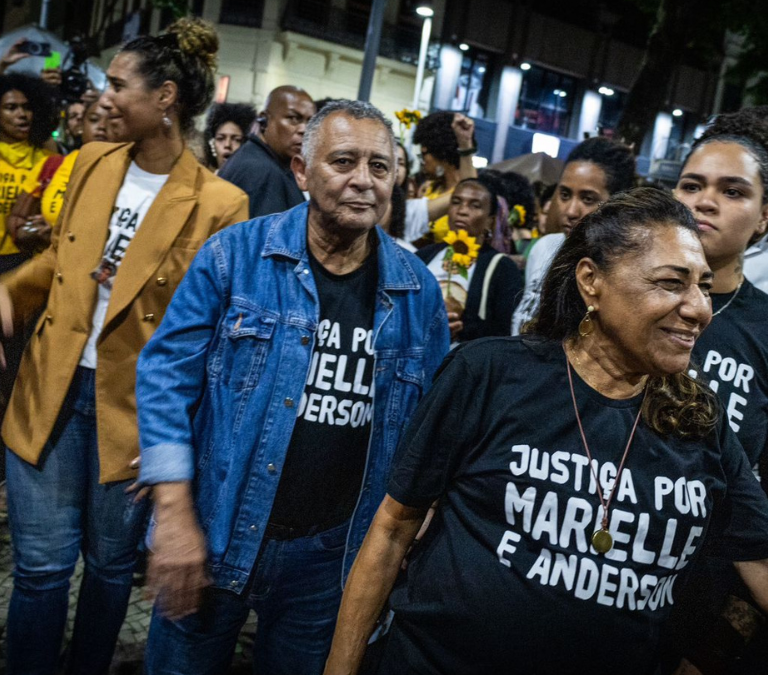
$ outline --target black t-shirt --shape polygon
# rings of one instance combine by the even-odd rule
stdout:
[[[399,503],[424,508],[440,497],[436,516],[409,566],[407,584],[392,595],[395,618],[384,661],[384,672],[454,675],[526,674],[631,674],[652,672],[660,627],[709,528],[716,533],[718,553],[731,559],[768,558],[768,505],[732,432],[724,423],[704,441],[694,442],[660,436],[640,422],[612,503],[609,521],[615,547],[603,556],[590,548],[590,535],[600,527],[602,511],[574,415],[562,345],[525,338],[488,338],[465,345],[452,353],[413,418],[397,451],[388,491]],[[610,490],[641,400],[611,400],[594,391],[574,373],[574,386],[583,425],[604,491]]]
[[[691,373],[709,384],[718,393],[729,424],[744,448],[750,465],[759,466],[764,489],[768,484],[768,318],[768,296],[745,280],[738,294],[712,294],[713,312],[723,311],[715,317],[696,343],[693,355],[697,365]],[[728,593],[749,599],[749,595],[732,566],[723,560],[708,557],[693,570],[691,577],[672,614],[667,637],[668,649],[676,662],[682,655],[695,662],[698,655],[707,653],[715,635],[722,630],[717,622]]]
[[[755,465],[768,448],[768,296],[745,280],[737,296],[732,293],[712,295],[713,312],[717,312],[732,300],[722,313],[713,317],[712,322],[697,340],[693,354],[699,376],[716,391],[721,400],[730,425],[739,439],[751,463]]]
[[[297,418],[270,518],[271,523],[298,528],[315,525],[331,527],[341,523],[351,516],[358,498],[366,463],[373,408],[374,382],[373,322],[378,278],[377,257],[375,248],[360,268],[346,275],[335,275],[329,272],[310,255],[310,263],[319,297],[320,317],[310,371],[297,413]]]

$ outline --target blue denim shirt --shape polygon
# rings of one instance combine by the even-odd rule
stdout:
[[[254,565],[273,504],[310,365],[319,317],[318,295],[309,264],[306,239],[308,206],[304,204],[288,211],[234,225],[213,236],[201,249],[171,301],[162,323],[141,354],[137,369],[137,397],[141,452],[140,482],[147,484],[193,480],[197,513],[208,543],[210,573],[216,586],[242,593]],[[378,284],[374,318],[374,406],[367,462],[359,499],[350,523],[344,569],[346,576],[385,492],[387,475],[398,438],[450,346],[447,319],[439,286],[425,266],[378,228]]]

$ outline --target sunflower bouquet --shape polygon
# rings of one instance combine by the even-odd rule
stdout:
[[[405,108],[394,113],[400,124],[400,140],[404,143],[405,130],[410,130],[412,125],[417,124],[422,120],[422,113],[418,110],[410,110]]]
[[[447,310],[462,315],[464,308],[462,303],[452,295],[451,276],[456,273],[464,279],[468,279],[468,270],[477,259],[480,246],[477,242],[476,238],[469,235],[466,230],[461,229],[457,231],[450,230],[445,236],[444,242],[448,245],[443,260],[443,267],[446,271],[448,276],[445,288],[445,301]]]

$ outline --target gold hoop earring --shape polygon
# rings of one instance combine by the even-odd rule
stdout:
[[[586,314],[580,323],[578,327],[578,332],[581,337],[586,337],[592,334],[594,330],[594,324],[591,318],[590,314],[596,310],[592,305],[588,306]]]

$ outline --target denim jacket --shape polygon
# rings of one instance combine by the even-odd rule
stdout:
[[[319,317],[318,295],[309,264],[306,239],[308,206],[304,204],[282,213],[237,224],[214,235],[201,249],[172,299],[162,323],[141,354],[137,369],[137,396],[141,453],[140,483],[149,484],[178,481],[193,481],[197,514],[207,540],[210,572],[215,586],[242,593],[254,565],[280,479],[310,364]],[[366,467],[358,502],[350,522],[342,585],[378,506],[385,495],[387,474],[399,436],[449,348],[447,319],[438,283],[420,260],[397,245],[378,227],[378,284],[374,318],[374,407]]]

